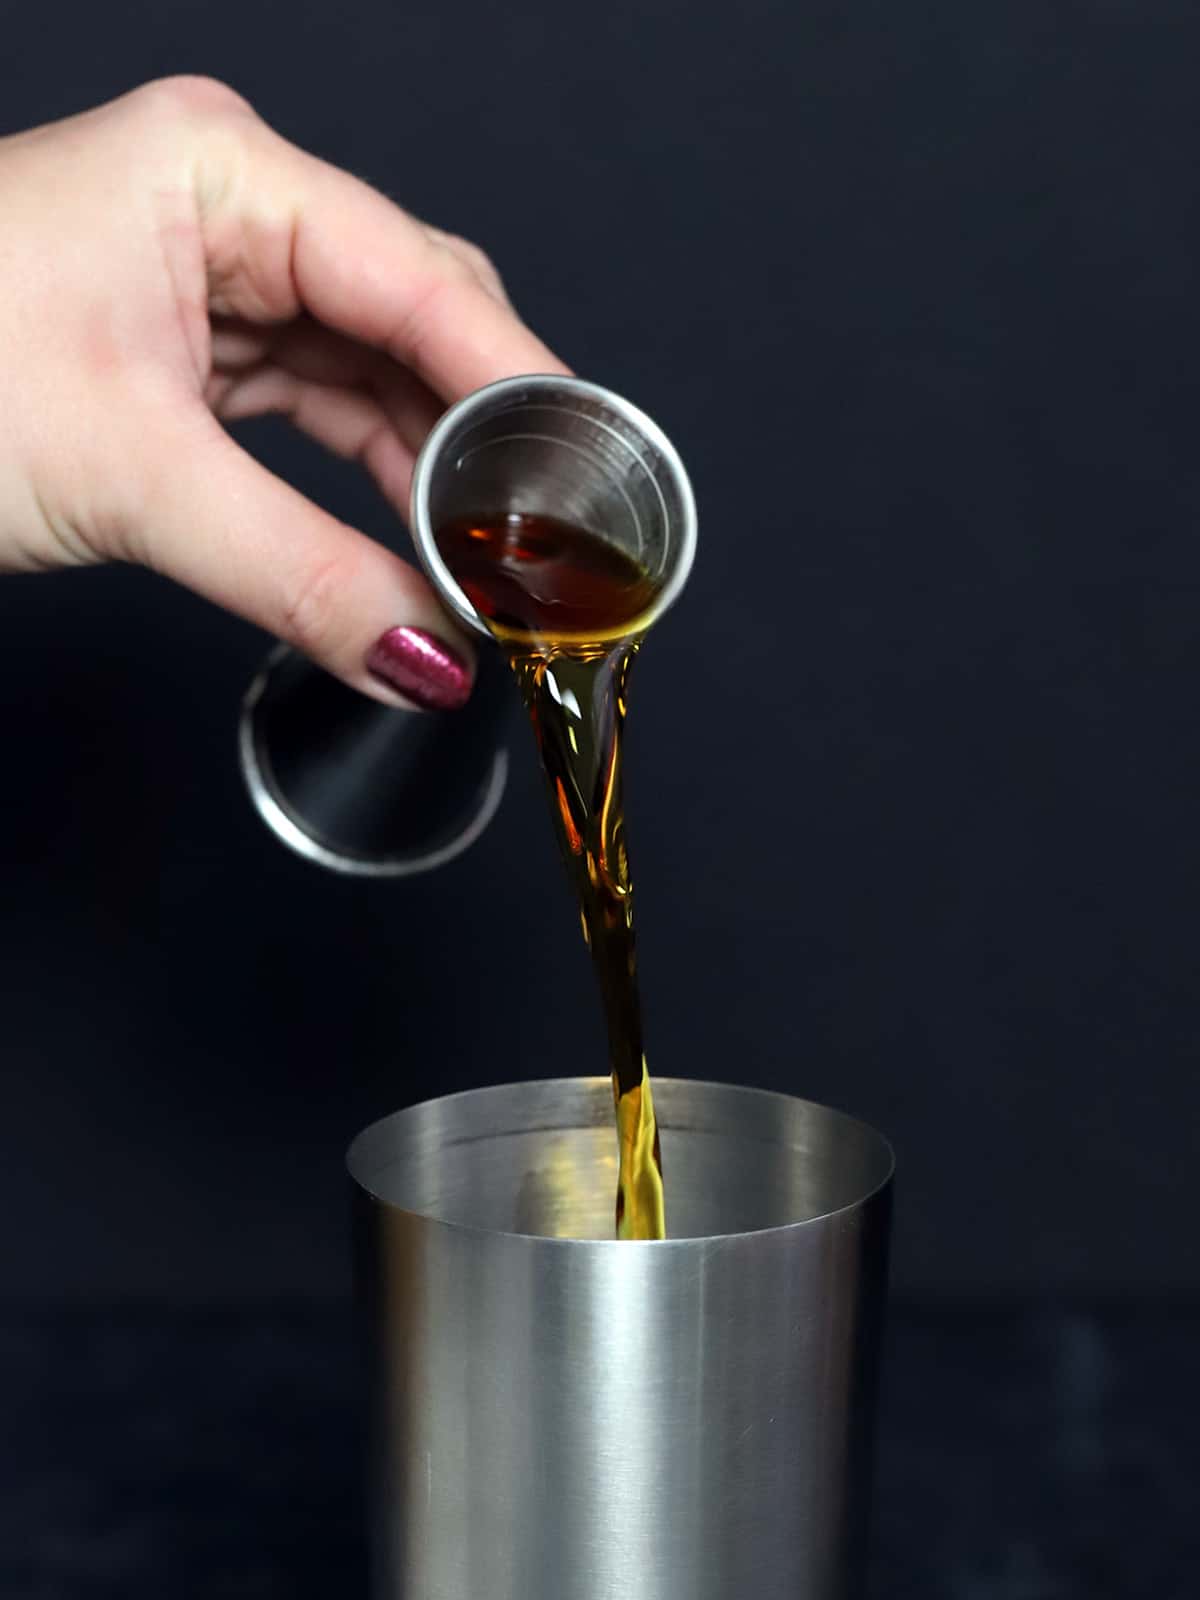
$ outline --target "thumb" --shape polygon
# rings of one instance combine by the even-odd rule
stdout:
[[[199,412],[155,440],[156,448],[142,450],[142,492],[138,527],[126,542],[135,558],[290,643],[347,684],[387,704],[405,703],[428,709],[452,709],[470,696],[474,651],[437,602],[426,578],[391,552],[317,507],[245,453],[207,412]]]

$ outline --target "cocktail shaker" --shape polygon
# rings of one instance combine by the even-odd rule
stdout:
[[[578,1078],[472,1091],[409,1108],[367,1128],[348,1152],[355,1197],[358,1276],[370,1364],[372,1600],[853,1600],[862,1595],[878,1354],[884,1301],[893,1157],[884,1138],[853,1118],[789,1096],[702,1082],[656,1079],[671,1238],[620,1242],[611,1237],[616,1158],[610,1081]]]

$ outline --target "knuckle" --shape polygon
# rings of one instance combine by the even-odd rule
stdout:
[[[135,96],[142,106],[153,112],[177,120],[219,120],[232,116],[255,115],[253,108],[247,100],[228,84],[214,77],[184,74],[166,77],[152,81],[136,91]]]
[[[446,297],[454,285],[448,276],[432,276],[413,292],[409,305],[389,343],[390,352],[403,364],[420,369],[424,352],[431,334],[443,322]]]
[[[319,657],[328,655],[335,649],[341,632],[342,598],[348,586],[347,564],[344,558],[333,556],[310,563],[292,576],[285,586],[281,608],[282,636],[307,655]]]
[[[433,240],[433,248],[437,274],[441,280],[459,283],[468,283],[475,278],[474,270],[455,241],[448,237]]]
[[[494,298],[506,299],[506,293],[502,276],[490,255],[481,247],[468,239],[454,238],[453,246],[466,265],[474,282]]]
[[[481,275],[496,275],[495,265],[485,250],[471,240],[458,236],[451,236],[451,242],[456,246],[470,266]]]

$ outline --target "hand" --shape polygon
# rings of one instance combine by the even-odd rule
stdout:
[[[0,568],[27,570],[116,559],[147,564],[291,642],[352,686],[388,702],[457,705],[470,690],[470,653],[416,570],[326,513],[261,467],[234,443],[220,423],[274,410],[341,455],[361,460],[398,513],[406,506],[414,455],[444,404],[505,375],[566,369],[515,316],[491,261],[474,246],[416,221],[368,186],[283,141],[231,89],[204,79],[155,82],[89,114],[0,140]]]

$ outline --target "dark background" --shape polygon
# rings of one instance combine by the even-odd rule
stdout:
[[[1193,1187],[1197,1118],[1200,606],[1196,76],[1200,13],[1167,0],[768,4],[461,5],[146,3],[104,8],[51,2],[5,13],[4,128],[48,120],[179,69],[225,77],[282,131],[490,250],[527,318],[578,371],[629,394],[665,426],[690,464],[701,510],[701,549],[689,591],[644,650],[634,687],[628,783],[652,1069],[784,1088],[850,1109],[889,1132],[901,1159],[894,1275],[898,1304],[1178,1305],[1200,1288]],[[395,886],[338,881],[286,855],[251,814],[235,765],[236,708],[267,640],[147,574],[113,570],[0,582],[3,1296],[15,1307],[341,1305],[347,1292],[342,1148],[362,1123],[425,1094],[515,1077],[603,1069],[599,1014],[525,743],[501,814],[481,843],[441,873]],[[403,537],[367,483],[270,422],[244,439],[313,497],[382,538]],[[1055,1596],[1019,1550],[946,1594]],[[1142,1593],[1090,1576],[1079,1594]]]

